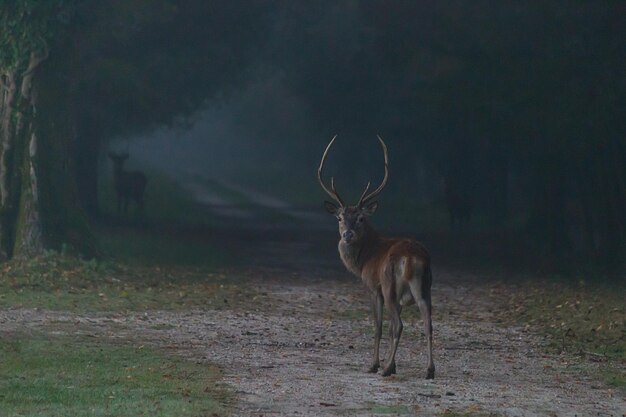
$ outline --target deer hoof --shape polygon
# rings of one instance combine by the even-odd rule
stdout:
[[[396,367],[395,363],[392,363],[383,371],[382,376],[384,377],[396,374]]]
[[[433,368],[429,368],[427,371],[426,379],[434,379],[435,371],[435,369]]]

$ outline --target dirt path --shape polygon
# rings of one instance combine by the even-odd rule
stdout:
[[[225,382],[236,395],[231,407],[234,416],[361,416],[384,415],[514,416],[623,416],[626,411],[626,399],[623,392],[611,390],[588,376],[596,364],[574,357],[546,355],[542,349],[543,340],[527,330],[503,325],[496,314],[507,289],[475,276],[446,270],[435,262],[433,293],[436,379],[425,381],[425,344],[415,307],[403,313],[405,329],[398,352],[398,374],[390,378],[364,373],[372,355],[373,331],[367,308],[367,295],[360,282],[340,267],[334,247],[334,234],[327,231],[316,234],[311,230],[247,227],[244,221],[238,221],[240,228],[235,231],[229,229],[221,236],[227,248],[237,248],[246,266],[228,273],[244,274],[255,295],[228,301],[228,309],[177,312],[155,311],[127,314],[80,315],[27,309],[0,311],[0,328],[7,332],[28,328],[67,333],[86,333],[96,337],[119,338],[153,344],[196,361],[218,363],[224,370]],[[384,340],[382,347],[383,356],[387,346]]]
[[[284,279],[269,283],[265,280],[257,284],[263,300],[240,310],[212,314],[190,313],[180,317],[156,317],[157,323],[179,323],[180,327],[167,333],[171,341],[191,347],[189,355],[203,354],[203,358],[223,365],[229,383],[239,396],[234,415],[292,416],[297,415],[320,416],[396,414],[433,415],[451,411],[474,414],[517,416],[561,416],[622,415],[626,410],[626,399],[580,375],[585,363],[572,363],[573,359],[543,355],[540,350],[541,341],[521,329],[501,327],[490,310],[490,287],[472,288],[469,281],[461,283],[452,273],[440,272],[434,303],[437,307],[436,338],[437,378],[433,381],[425,380],[424,340],[415,314],[407,320],[406,331],[399,350],[398,375],[388,378],[364,373],[371,356],[372,334],[369,317],[353,313],[364,309],[364,294],[358,283],[308,279],[302,275],[292,285]]]
[[[408,315],[398,355],[398,374],[390,378],[364,373],[371,356],[372,334],[370,321],[365,312],[365,294],[358,282],[328,279],[282,270],[259,270],[259,275],[250,282],[259,292],[253,299],[229,300],[232,310],[178,312],[153,311],[128,315],[115,314],[87,316],[32,310],[13,310],[0,312],[0,324],[5,332],[27,327],[66,332],[83,332],[94,336],[142,340],[197,361],[213,362],[223,367],[227,384],[236,395],[236,401],[231,406],[235,416],[367,416],[381,414],[433,415],[456,412],[462,415],[529,416],[622,416],[626,409],[626,400],[620,392],[613,391],[585,376],[593,365],[575,358],[541,354],[541,340],[519,328],[502,327],[492,311],[495,288],[449,272],[439,271],[434,291],[437,375],[434,381],[425,380],[424,342],[416,315]]]

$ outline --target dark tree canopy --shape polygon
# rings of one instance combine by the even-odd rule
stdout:
[[[126,1],[92,2],[83,0],[42,2],[22,0],[5,2],[0,9],[2,28],[0,32],[0,67],[3,85],[0,190],[2,195],[1,254],[6,259],[16,253],[36,253],[48,246],[68,245],[88,254],[97,252],[77,199],[80,195],[87,210],[95,207],[99,142],[117,135],[127,135],[179,120],[197,109],[209,97],[224,94],[236,85],[263,24],[261,2],[248,2],[245,8],[227,2],[185,1]]]
[[[405,2],[364,2],[294,3],[280,9],[273,49],[273,63],[285,73],[288,85],[304,99],[316,126],[327,136],[345,130],[370,140],[377,131],[395,139],[396,153],[408,168],[426,165],[432,179],[441,179],[473,194],[473,213],[485,216],[494,228],[507,228],[513,218],[523,216],[525,228],[547,252],[557,256],[575,250],[604,262],[621,262],[626,240],[626,91],[626,26],[623,22],[624,4],[612,1],[584,1],[565,4],[555,1],[522,3],[509,1]],[[418,170],[403,173],[399,188],[410,190],[423,174]],[[351,152],[371,154],[371,148],[358,145],[355,137]],[[368,161],[366,154],[357,158]]]
[[[240,117],[242,127],[255,139],[250,154],[270,153],[275,164],[259,173],[256,165],[237,167],[246,175],[276,177],[287,171],[295,172],[289,179],[300,184],[311,175],[301,167],[314,166],[324,138],[349,131],[345,141],[355,161],[374,162],[373,147],[358,146],[378,133],[393,139],[393,152],[404,172],[391,182],[388,197],[434,193],[440,182],[442,206],[466,201],[474,219],[484,219],[485,229],[523,234],[547,256],[584,256],[610,266],[624,259],[626,234],[626,98],[624,4],[616,1],[539,2],[487,1],[426,2],[340,1],[292,2],[176,0],[91,2],[84,0],[43,2],[22,0],[4,2],[1,7],[0,58],[3,85],[1,173],[4,224],[0,233],[4,245],[14,246],[19,227],[21,192],[30,157],[26,146],[36,132],[42,149],[56,136],[66,138],[52,154],[68,163],[52,163],[49,168],[70,166],[78,183],[56,208],[80,195],[83,207],[92,214],[97,211],[97,165],[101,144],[110,138],[137,134],[160,126],[188,121],[202,107],[239,94],[258,80],[270,79],[297,103],[302,115],[294,118],[289,103],[265,103]],[[70,223],[54,220],[57,244],[86,233],[64,233]],[[362,165],[348,167],[355,178],[366,170]],[[42,91],[34,96],[21,87],[26,84]],[[43,130],[36,126],[39,122],[55,127]],[[52,157],[46,156],[41,163],[42,170]],[[300,138],[288,136],[302,130]]]

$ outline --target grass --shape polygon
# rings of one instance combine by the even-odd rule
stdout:
[[[536,280],[529,280],[522,285],[517,285],[516,290],[509,294],[502,313],[509,321],[517,322],[529,330],[546,336],[548,351],[555,353],[565,353],[584,356],[601,363],[597,375],[611,386],[626,389],[626,305],[623,300],[626,289],[623,284],[615,283],[611,285],[605,283],[580,281],[575,283],[547,279],[542,281]]]
[[[102,213],[107,217],[115,221],[135,225],[149,225],[192,226],[201,225],[206,228],[222,227],[224,218],[213,214],[205,205],[194,201],[194,196],[176,180],[156,171],[147,172],[149,180],[145,196],[145,211],[143,215],[138,215],[132,201],[127,214],[117,215],[117,202],[112,178],[106,178],[100,183],[99,194]],[[197,177],[194,181],[199,185],[203,185],[212,194],[224,201],[227,206],[231,206],[235,209],[251,210],[260,221],[275,222],[293,222],[294,218],[282,210],[269,207],[259,206],[244,193],[230,188],[210,179]]]
[[[168,224],[195,224],[199,223],[211,225],[212,219],[207,210],[193,201],[193,196],[179,185],[175,180],[156,172],[152,171],[147,173],[149,180],[145,194],[145,218],[137,217],[135,204],[131,201],[127,215],[117,216],[117,200],[112,178],[104,178],[99,187],[99,197],[102,213],[112,216],[120,217],[124,220],[139,223],[147,221]]]
[[[213,236],[212,232],[223,219],[213,216],[210,210],[194,201],[191,193],[182,187],[174,180],[156,172],[148,172],[149,184],[146,193],[146,206],[144,215],[140,216],[136,213],[134,205],[130,205],[128,214],[116,214],[116,199],[112,179],[107,178],[101,182],[99,191],[102,217],[93,227],[104,256],[124,263],[155,266],[170,265],[199,266],[212,268],[225,266],[234,260]],[[216,189],[217,194],[223,192]]]
[[[221,372],[215,367],[166,356],[157,350],[126,345],[116,345],[100,341],[65,338],[49,338],[41,336],[6,335],[0,336],[0,415],[8,417],[103,416],[131,417],[140,416],[215,416],[224,414],[223,405],[229,396],[217,383]]]
[[[76,312],[112,311],[183,310],[194,308],[228,309],[245,298],[237,277],[220,272],[229,259],[228,254],[202,234],[187,234],[184,225],[208,224],[206,209],[200,210],[184,191],[162,181],[156,181],[164,184],[161,201],[155,204],[154,196],[149,196],[153,218],[149,222],[129,216],[95,228],[106,257],[102,260],[87,260],[52,250],[32,259],[15,259],[0,266],[0,309],[25,307]],[[218,385],[221,375],[217,368],[208,364],[198,364],[167,355],[159,350],[134,346],[128,340],[123,344],[115,344],[108,340],[82,337],[3,334],[0,328],[0,416],[122,416],[208,416],[225,414],[224,405],[229,399],[228,393]],[[53,323],[48,331],[56,335],[59,329]],[[64,335],[77,329],[60,328]]]
[[[626,392],[626,376],[624,370],[620,370],[609,367],[605,367],[600,371],[600,375],[602,378],[609,386],[620,389]]]
[[[229,253],[215,243],[202,236],[185,235],[184,231],[175,229],[119,227],[99,226],[96,231],[99,242],[105,256],[128,264],[151,265],[155,266],[166,265],[203,266],[211,268],[227,266],[233,261]]]
[[[26,260],[8,262],[0,266],[0,308],[28,307],[79,312],[90,311],[141,311],[154,309],[175,310],[194,308],[223,309],[245,298],[246,287],[237,284],[239,278],[205,268],[170,266],[133,266],[109,262],[85,261],[75,257],[54,252],[48,252],[42,256]]]
[[[569,284],[554,282],[540,285],[512,295],[510,302],[519,318],[529,329],[537,328],[551,335],[551,347],[558,352],[581,353],[594,353],[618,360],[626,361],[626,308],[623,289],[597,287],[591,288],[584,284]]]

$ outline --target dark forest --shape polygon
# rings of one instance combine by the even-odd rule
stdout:
[[[284,301],[265,301],[305,284],[340,304],[337,294],[349,288],[349,301],[360,314],[364,297],[345,282],[360,284],[343,269],[336,251],[336,220],[323,209],[326,196],[315,176],[326,145],[338,135],[323,170],[349,204],[355,204],[368,181],[374,189],[383,179],[383,157],[377,135],[384,139],[389,155],[389,183],[377,198],[381,205],[371,220],[384,235],[415,237],[425,245],[433,261],[434,323],[444,314],[466,314],[456,290],[470,288],[466,300],[488,300],[504,324],[536,327],[552,355],[571,354],[608,364],[601,380],[624,387],[624,291],[626,267],[626,4],[622,1],[343,1],[69,0],[1,0],[0,5],[0,225],[0,309],[40,308],[53,311],[178,311],[198,307],[222,314],[259,298],[265,313]],[[422,406],[433,415],[505,415],[513,409],[486,402],[482,409]],[[247,413],[260,404],[232,408],[221,389],[210,394],[220,406],[192,410]],[[411,412],[411,406],[369,403],[363,410],[375,414]],[[336,397],[316,400],[314,416],[342,406]],[[355,318],[334,304],[323,304],[319,311],[340,311],[341,323],[353,330]],[[276,316],[306,314],[299,300],[295,311],[280,310]],[[291,403],[277,411],[288,416],[301,408]],[[559,414],[596,409],[573,407],[554,411]],[[209,363],[229,369],[220,358],[208,358]],[[435,324],[435,359],[441,353]],[[160,341],[152,353],[161,361]],[[20,416],[32,409],[8,409]],[[186,415],[180,408],[162,415]],[[0,415],[6,398],[0,389]],[[326,279],[338,288],[318,284]],[[355,376],[346,370],[344,383]]]

